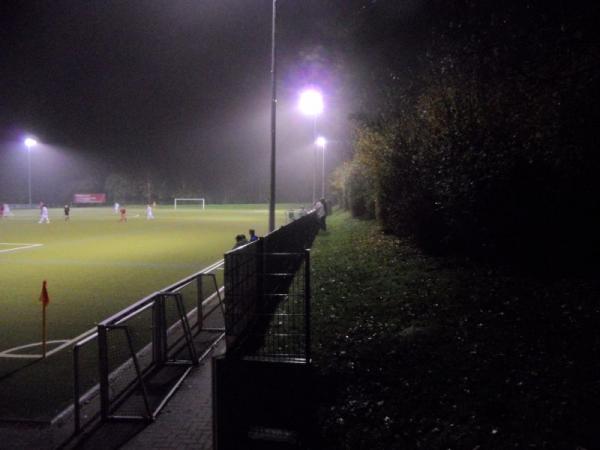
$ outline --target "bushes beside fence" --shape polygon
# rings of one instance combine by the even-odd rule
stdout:
[[[461,2],[449,2],[433,28],[426,58],[414,62],[413,74],[406,83],[385,81],[397,67],[382,66],[381,80],[385,87],[379,111],[371,111],[358,122],[354,161],[338,170],[335,185],[338,195],[355,216],[377,216],[385,228],[395,233],[414,235],[422,246],[433,252],[461,252],[489,255],[518,249],[525,254],[576,255],[582,250],[599,249],[596,229],[600,226],[600,180],[596,175],[600,168],[594,124],[600,121],[597,100],[600,96],[600,69],[590,41],[595,36],[594,25],[581,11],[569,11],[568,18],[545,2],[527,2],[520,6],[472,4],[455,7]],[[542,24],[532,30],[530,23]],[[469,14],[456,14],[466,8]]]

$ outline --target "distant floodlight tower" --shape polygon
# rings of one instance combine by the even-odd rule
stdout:
[[[327,141],[323,136],[319,136],[316,140],[315,142],[316,146],[320,147],[322,150],[322,182],[321,197],[325,199],[325,153],[327,142]]]
[[[299,102],[299,110],[305,115],[313,117],[313,140],[316,141],[317,133],[317,117],[323,112],[324,108],[323,96],[319,90],[312,88],[308,88],[300,93]],[[314,205],[316,198],[316,167],[317,163],[316,146],[314,150],[313,167],[313,189],[312,200]]]
[[[28,160],[28,187],[29,207],[32,208],[31,173],[31,148],[36,147],[38,143],[34,138],[28,137],[24,140],[24,144],[27,148]]]

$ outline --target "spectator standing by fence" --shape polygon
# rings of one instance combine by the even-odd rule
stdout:
[[[248,242],[245,235],[243,234],[238,234],[235,239],[236,239],[236,241],[234,247],[233,246],[234,249],[242,246],[247,244]]]
[[[314,206],[316,211],[316,214],[320,224],[320,228],[324,231],[327,229],[326,224],[326,217],[328,214],[328,208],[326,200],[322,198],[316,202]]]
[[[253,242],[257,240],[258,240],[258,236],[255,234],[255,230],[253,229],[249,229],[249,242]]]

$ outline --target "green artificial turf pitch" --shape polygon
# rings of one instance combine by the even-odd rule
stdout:
[[[0,352],[16,347],[40,342],[42,306],[39,299],[43,279],[47,281],[50,303],[47,308],[48,340],[69,340],[92,328],[97,323],[147,295],[163,288],[221,259],[224,253],[232,248],[237,234],[248,234],[248,228],[255,228],[258,235],[266,234],[268,213],[266,205],[208,205],[204,211],[196,207],[179,208],[175,211],[172,206],[159,206],[154,210],[155,220],[146,220],[144,206],[128,207],[128,222],[122,224],[111,208],[72,208],[70,220],[65,223],[62,209],[50,209],[50,224],[38,224],[39,210],[13,210],[14,216],[0,219]],[[15,362],[0,359],[0,385],[7,365],[12,369]],[[275,214],[279,226],[283,222],[285,205]],[[39,354],[40,347],[31,350]],[[69,366],[69,360],[65,359],[64,366]]]

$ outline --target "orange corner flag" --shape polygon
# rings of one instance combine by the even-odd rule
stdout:
[[[43,305],[45,307],[49,304],[50,300],[47,290],[47,282],[45,279],[43,282],[42,289],[39,300]]]

